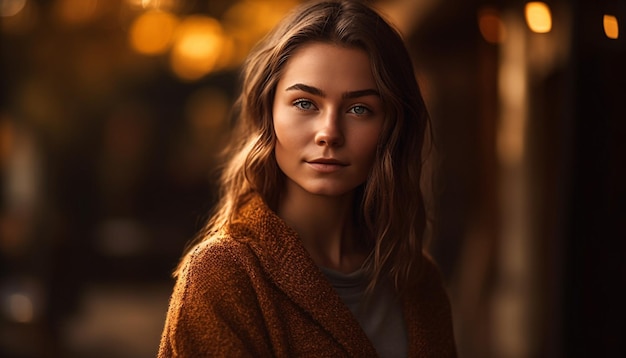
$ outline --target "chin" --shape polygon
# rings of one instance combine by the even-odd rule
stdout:
[[[332,197],[338,197],[343,196],[349,194],[353,192],[355,188],[351,187],[335,186],[327,185],[315,186],[303,186],[302,188],[307,192],[313,195]]]

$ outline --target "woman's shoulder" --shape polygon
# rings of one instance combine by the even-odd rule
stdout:
[[[209,237],[194,246],[186,255],[183,259],[182,268],[179,279],[193,282],[201,281],[207,283],[223,284],[229,282],[236,282],[240,281],[246,277],[245,273],[251,270],[256,266],[255,262],[254,255],[247,244],[234,239],[228,235],[221,234]]]

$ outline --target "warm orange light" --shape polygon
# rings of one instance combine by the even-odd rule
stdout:
[[[152,10],[146,12],[138,17],[131,26],[129,34],[129,38],[132,48],[141,53],[149,55],[161,54],[167,51],[172,41],[175,30],[179,22],[177,17],[167,12],[156,10]]]
[[[180,24],[172,50],[171,57],[171,65],[173,70],[176,75],[185,80],[196,80],[214,70],[222,53],[222,48],[224,44],[222,29],[220,23],[216,20],[207,16],[195,15],[187,18]]]
[[[175,0],[126,0],[127,3],[132,6],[137,8],[150,9],[171,10],[175,5]]]
[[[98,0],[61,0],[55,3],[56,9],[55,7],[57,17],[64,22],[70,24],[78,24],[85,23],[94,18],[97,13],[98,5]]]
[[[492,43],[500,43],[504,41],[506,35],[504,23],[502,21],[499,15],[498,11],[492,8],[484,8],[479,11],[478,18],[479,29],[483,37],[487,42]]]
[[[11,156],[13,153],[13,147],[15,140],[16,133],[15,132],[15,125],[8,116],[6,118],[0,117],[0,170],[5,170],[5,167],[9,161]]]
[[[30,33],[33,28],[40,22],[39,18],[41,15],[40,6],[38,2],[22,0],[4,1],[4,3],[0,0],[0,32],[3,34],[21,34]]]
[[[619,35],[619,26],[617,18],[614,16],[605,14],[603,17],[603,21],[604,31],[606,36],[611,39],[618,39]]]
[[[236,57],[236,51],[235,47],[236,45],[235,40],[232,36],[226,35],[222,39],[222,43],[221,52],[215,66],[215,70],[219,70],[229,68],[233,68],[240,64],[243,61],[239,61]]]
[[[552,25],[552,20],[550,8],[543,2],[528,2],[525,7],[525,15],[528,26],[533,32],[540,33],[546,33],[551,31]]]
[[[12,1],[5,1],[0,4],[0,16],[3,17],[9,17],[17,15],[19,12],[23,10],[26,4],[26,0],[14,0]]]
[[[240,0],[228,9],[222,17],[225,30],[231,38],[234,44],[230,61],[231,65],[239,63],[243,61],[254,44],[276,25],[277,22],[291,9],[299,2],[295,0],[282,0],[278,1],[260,0]]]

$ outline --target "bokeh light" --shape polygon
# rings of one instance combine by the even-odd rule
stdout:
[[[39,8],[38,4],[32,1],[22,0],[10,0],[6,1],[0,1],[0,14],[1,18],[0,22],[0,26],[2,33],[10,35],[25,34],[32,30],[37,24],[39,20]]]
[[[232,62],[236,64],[243,62],[251,48],[269,31],[277,24],[284,15],[298,3],[297,1],[289,0],[274,1],[244,0],[233,4],[225,13],[223,17],[223,25],[226,31],[232,38],[234,45],[232,57]]]
[[[216,19],[207,16],[199,15],[194,15],[184,19],[179,26],[171,53],[171,65],[172,69],[177,76],[184,80],[196,80],[209,73],[215,68],[222,53],[222,48],[224,43],[222,27]]]
[[[14,321],[22,323],[27,323],[32,321],[34,317],[34,310],[33,303],[30,297],[24,294],[16,293],[11,295],[7,298],[10,312],[12,317]]]
[[[126,0],[130,5],[138,8],[149,9],[159,9],[163,10],[168,9],[173,9],[175,0]]]
[[[617,18],[614,16],[605,14],[603,17],[603,22],[604,32],[607,37],[611,39],[618,39],[619,35],[619,26]]]
[[[506,29],[498,11],[493,8],[487,7],[480,10],[478,14],[478,19],[479,29],[483,37],[487,42],[495,44],[500,43],[504,41],[506,37]]]
[[[26,4],[26,0],[4,0],[0,2],[0,17],[9,17],[17,15],[21,11],[23,10]]]
[[[547,33],[551,31],[552,25],[552,18],[550,9],[546,3],[542,2],[528,2],[525,7],[525,15],[528,26],[533,32],[540,33]]]
[[[152,10],[144,13],[137,18],[132,24],[130,29],[129,38],[132,48],[140,53],[150,55],[161,54],[167,51],[172,42],[175,31],[179,21],[175,15],[164,11],[156,10]]]

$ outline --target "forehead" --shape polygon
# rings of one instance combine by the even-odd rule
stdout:
[[[320,87],[329,91],[335,88],[342,91],[359,90],[370,88],[376,88],[376,83],[374,79],[368,54],[362,49],[318,42],[313,42],[302,45],[288,58],[278,85],[289,86],[295,83],[303,83]]]

